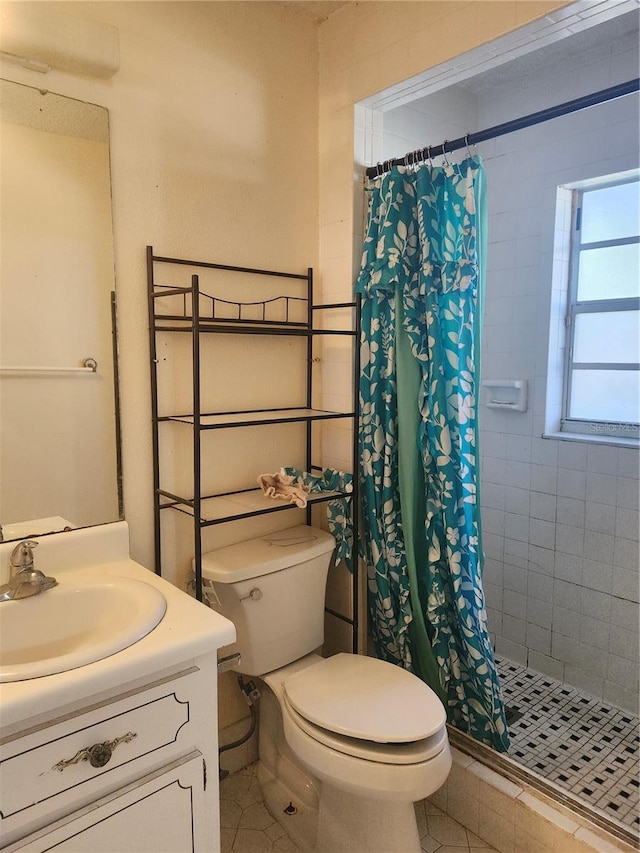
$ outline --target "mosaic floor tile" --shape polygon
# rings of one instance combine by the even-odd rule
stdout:
[[[638,778],[640,749],[639,719],[632,714],[614,707],[596,698],[583,695],[578,690],[506,660],[497,660],[505,702],[514,718],[508,724],[511,741],[509,754],[523,765],[580,797],[592,806],[640,833],[640,783]]]
[[[254,765],[229,776],[220,783],[221,827],[222,853],[304,853],[289,837],[284,829],[269,814],[263,805]],[[497,853],[494,849],[429,802],[423,801],[416,804],[416,816],[423,853]],[[395,850],[387,853],[403,853],[403,851]]]

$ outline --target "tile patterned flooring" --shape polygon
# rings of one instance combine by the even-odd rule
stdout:
[[[303,853],[288,836],[283,828],[268,813],[263,802],[253,766],[227,777],[220,785],[222,853]],[[416,814],[422,849],[426,853],[495,853],[494,849],[426,800],[416,804]],[[403,853],[403,851],[389,851],[389,853]]]
[[[506,660],[497,660],[502,683],[504,700],[510,712],[515,712],[513,722],[507,714],[511,745],[509,755],[521,764],[578,796],[607,815],[621,822],[638,833],[640,829],[639,799],[640,785],[639,778],[640,738],[638,717],[614,707],[599,699],[582,694],[574,688]]]

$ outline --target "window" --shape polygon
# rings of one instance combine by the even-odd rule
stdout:
[[[567,337],[563,410],[561,429],[568,432],[636,439],[639,435],[640,407],[640,185],[637,175],[633,178],[572,189],[572,221],[569,292],[566,326]]]

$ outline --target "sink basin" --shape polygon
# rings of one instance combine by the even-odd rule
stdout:
[[[0,602],[0,682],[20,681],[67,671],[100,660],[124,649],[140,640],[156,627],[165,613],[166,601],[159,591],[145,582],[124,578],[70,580],[63,575],[54,588],[23,600]]]

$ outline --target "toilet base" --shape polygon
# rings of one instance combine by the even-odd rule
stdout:
[[[266,808],[269,813],[285,831],[290,839],[294,842],[297,848],[306,853],[312,853],[315,849],[318,820],[318,808],[310,804],[306,804],[299,790],[288,787],[280,778],[276,777],[264,763],[260,761],[257,768],[257,778]],[[291,803],[295,808],[295,813],[291,815],[289,807]]]
[[[421,848],[413,802],[399,802],[362,797],[351,794],[346,797],[344,791],[324,782],[322,786],[315,853],[421,853]]]

